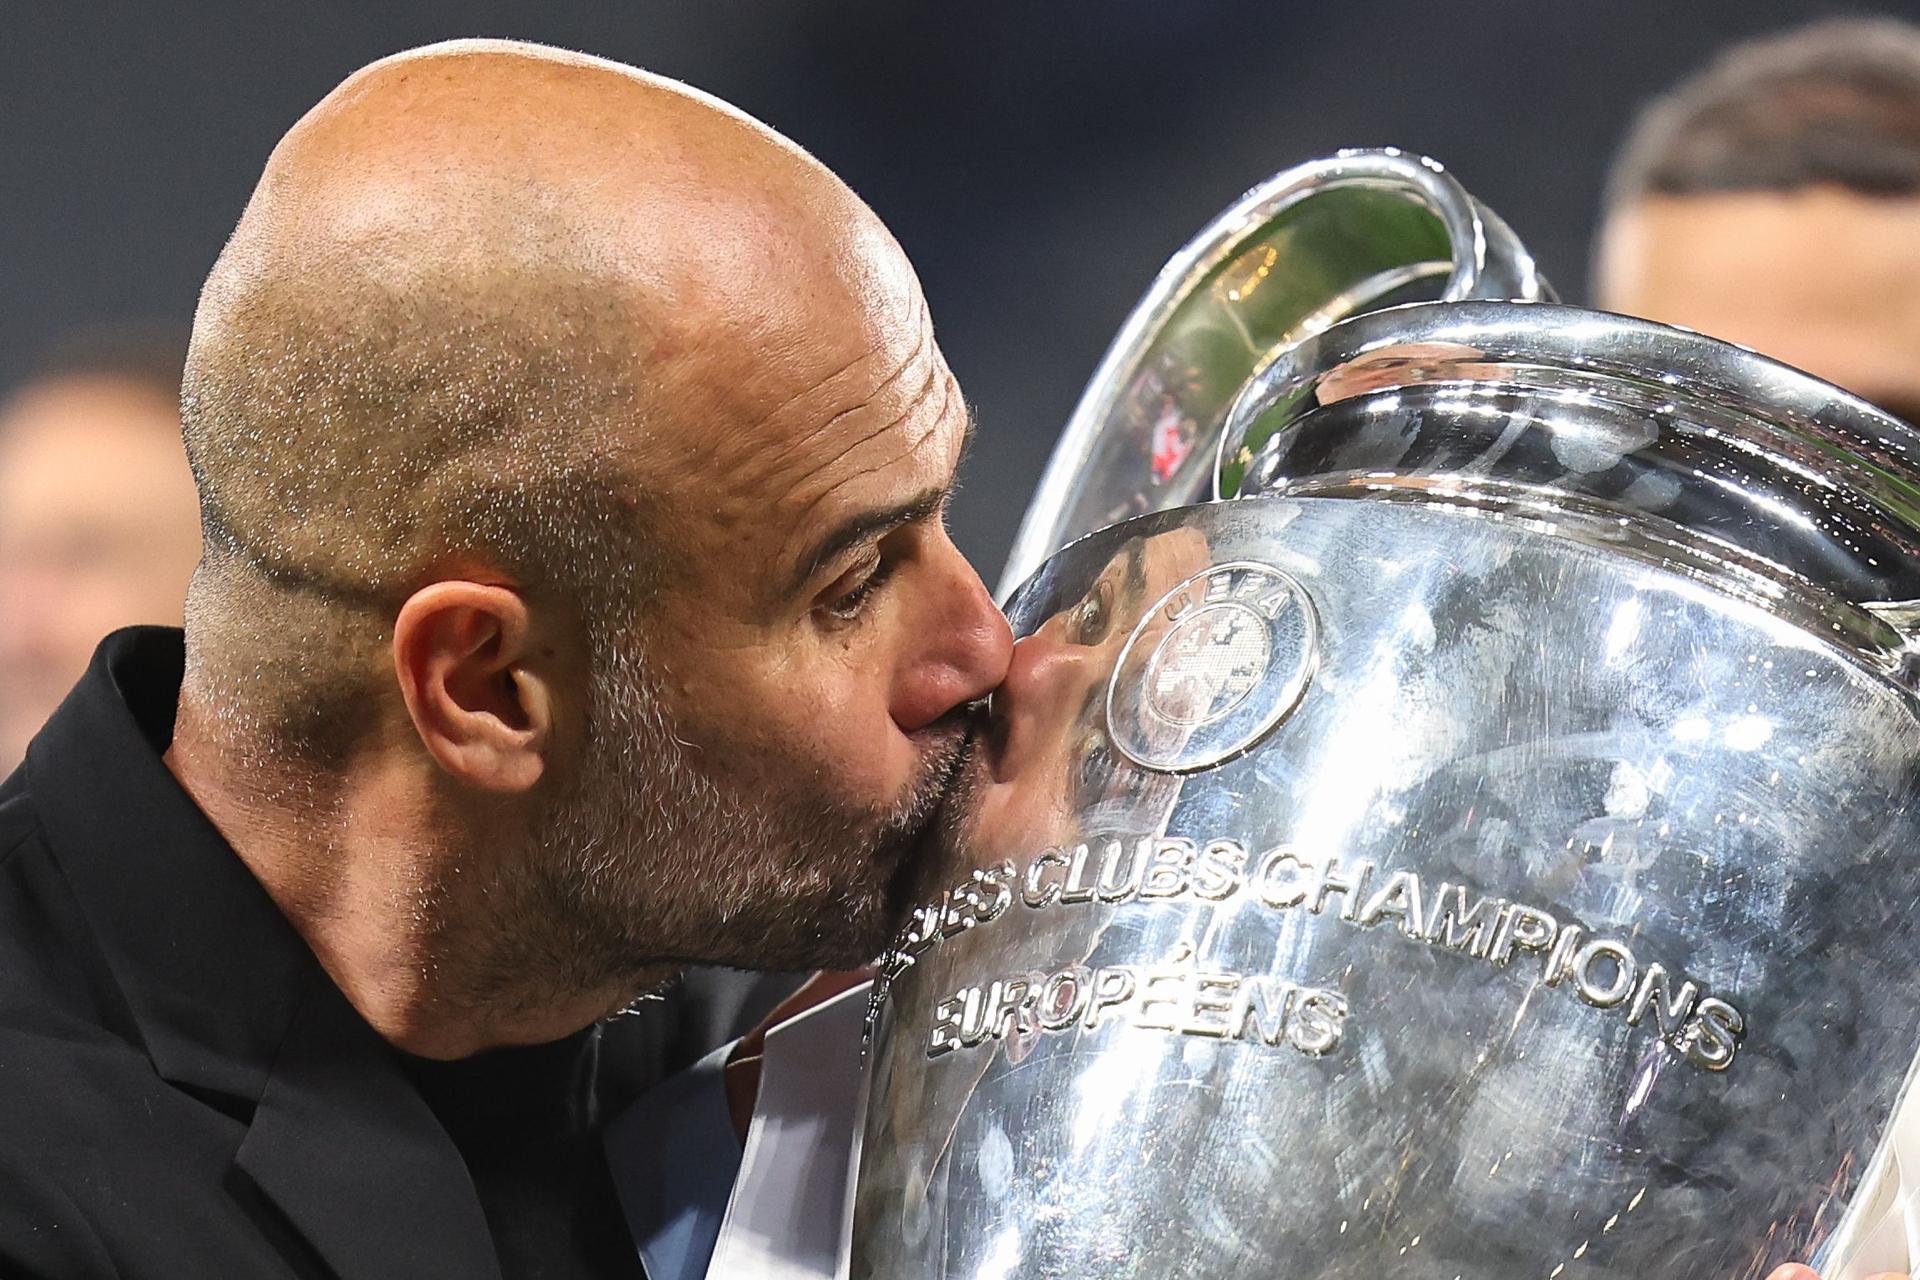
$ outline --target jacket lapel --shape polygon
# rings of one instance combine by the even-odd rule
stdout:
[[[396,1065],[391,1053],[323,975],[316,975],[290,1027],[235,1160],[343,1280],[386,1280],[397,1275],[428,1280],[499,1280],[499,1270],[486,1220],[457,1149]]]

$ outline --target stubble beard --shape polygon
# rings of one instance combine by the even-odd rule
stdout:
[[[695,763],[694,753],[677,733],[639,653],[608,643],[593,666],[586,760],[571,784],[553,798],[536,828],[524,888],[523,941],[514,964],[539,966],[560,989],[640,992],[689,963],[772,970],[857,967],[872,960],[894,934],[909,905],[915,869],[965,756],[966,724],[960,713],[922,734],[923,757],[909,792],[882,812],[838,802],[823,784],[831,765],[811,773],[797,760],[739,777],[714,777]]]

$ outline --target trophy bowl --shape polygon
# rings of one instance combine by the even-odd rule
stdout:
[[[1150,513],[1092,534],[1049,557],[1008,603],[1021,650],[971,767],[964,805],[874,989],[854,1204],[852,1280],[1230,1277],[1756,1278],[1789,1259],[1839,1269],[1881,1213],[1920,1034],[1920,746],[1913,623],[1920,594],[1920,434],[1834,387],[1747,351],[1677,329],[1551,304],[1469,302],[1409,305],[1347,319],[1276,354],[1229,413],[1213,467],[1220,501]]]

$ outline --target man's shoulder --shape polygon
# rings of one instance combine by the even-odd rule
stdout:
[[[223,1146],[228,1159],[243,1130],[237,1119],[162,1080],[133,1028],[133,1020],[89,923],[63,875],[26,792],[11,781],[0,795],[0,1168],[8,1185],[96,1187],[139,1174],[144,1151],[159,1161],[178,1161],[196,1149]]]
[[[230,1134],[220,1140],[194,1112],[202,1108],[159,1079],[139,1050],[54,1005],[18,1001],[16,990],[0,1010],[0,1187],[0,1274],[90,1277],[124,1275],[108,1242],[127,1235],[134,1219],[151,1217],[140,1204],[156,1189],[178,1184],[184,1172],[203,1155],[229,1161],[237,1139]]]
[[[0,1152],[0,1174],[9,1190],[0,1200],[0,1275],[90,1278],[121,1275],[108,1249],[84,1211],[60,1184],[42,1177],[22,1178],[24,1158],[19,1152]]]
[[[115,1033],[90,1014],[84,998],[61,989],[71,982],[56,958],[20,950],[12,938],[0,943],[0,967],[21,959],[42,969],[39,979],[16,970],[0,980],[0,1171],[0,1184],[55,1182],[78,1188],[104,1188],[151,1168],[157,1173],[169,1166],[179,1170],[199,1156],[225,1162],[244,1135],[244,1118],[179,1090],[158,1075],[142,1046]],[[0,929],[8,923],[0,907]]]
[[[28,787],[26,766],[22,765],[14,774],[0,782],[0,909],[4,909],[10,899],[24,906],[39,904],[40,894],[36,889],[52,870],[49,848],[38,802]],[[0,932],[0,946],[6,946],[13,936],[10,932]]]
[[[4,862],[21,846],[40,831],[39,817],[27,787],[25,764],[0,783],[0,862]]]
[[[160,1078],[139,1046],[122,1039],[57,1002],[21,998],[18,991],[0,991],[0,1148],[20,1149],[19,1137],[33,1137],[31,1149],[44,1150],[109,1134],[121,1145],[135,1141],[146,1124],[169,1122],[179,1091]],[[189,1116],[204,1108],[196,1103]]]
[[[253,1269],[250,1274],[281,1274],[277,1251],[238,1211],[258,1199],[250,1186],[231,1178],[235,1155],[245,1138],[249,1116],[237,1101],[180,1089],[160,1076],[141,1047],[89,1020],[69,1003],[29,991],[16,979],[0,987],[0,1188],[0,1275],[107,1277],[213,1273],[183,1266],[190,1257]]]
[[[32,800],[15,775],[0,792],[0,1036],[14,1029],[44,1029],[49,1023],[57,1025],[56,1036],[63,1041],[76,1038],[76,1022],[101,1024],[101,966],[91,927],[60,870]]]

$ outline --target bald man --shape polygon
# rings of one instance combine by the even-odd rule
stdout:
[[[0,1274],[71,1277],[565,1277],[641,1275],[600,1156],[597,1058],[607,1021],[691,963],[786,968],[852,966],[877,952],[900,912],[896,884],[951,787],[972,705],[1007,669],[1007,627],[941,524],[968,423],[910,266],[870,209],[796,146],[713,99],[622,66],[520,45],[464,42],[374,63],[327,97],[283,139],[203,291],[186,372],[183,422],[206,538],[181,631],[145,629],[112,636],[0,798]]]

